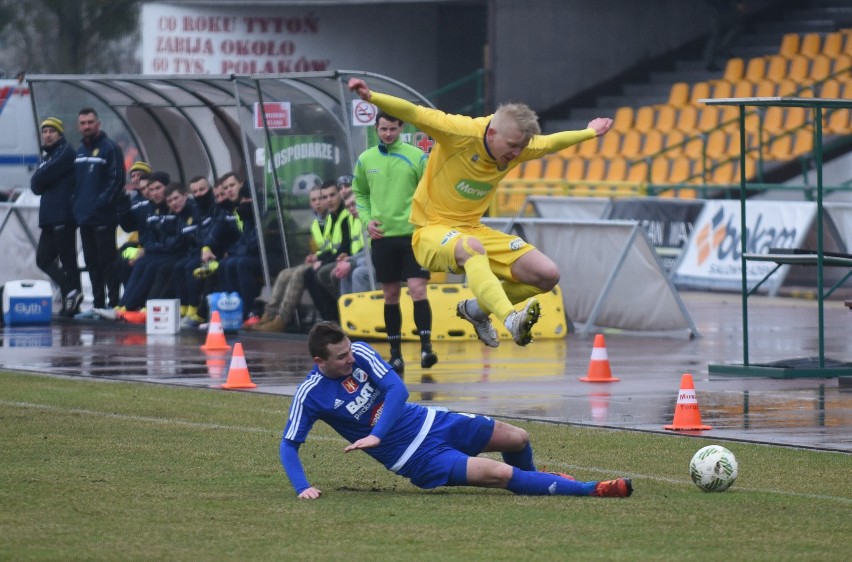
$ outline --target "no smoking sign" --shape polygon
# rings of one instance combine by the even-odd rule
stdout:
[[[357,99],[352,101],[352,126],[369,126],[375,123],[377,112],[377,107],[368,102]]]

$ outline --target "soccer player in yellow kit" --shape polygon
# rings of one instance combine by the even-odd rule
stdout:
[[[610,118],[594,118],[584,130],[541,135],[537,115],[525,104],[503,104],[490,116],[477,118],[447,114],[439,110],[423,107],[389,95],[371,91],[364,80],[352,77],[347,86],[361,98],[429,134],[437,143],[432,150],[423,176],[414,194],[410,219],[416,229],[412,238],[412,246],[418,262],[430,271],[464,272],[475,298],[462,301],[457,306],[457,315],[472,323],[480,340],[491,347],[499,346],[497,334],[488,316],[492,313],[503,322],[518,345],[525,346],[532,341],[531,329],[540,316],[540,306],[535,295],[551,290],[559,280],[559,269],[553,261],[521,238],[492,229],[482,224],[481,219],[495,194],[497,186],[510,169],[525,161],[534,159],[606,133],[613,126]],[[514,311],[513,304],[527,301],[522,311]]]

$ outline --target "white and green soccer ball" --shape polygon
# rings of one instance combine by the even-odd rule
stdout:
[[[705,492],[723,492],[733,485],[738,476],[738,462],[731,451],[719,445],[711,445],[698,450],[692,458],[689,465],[690,476],[693,482]]]

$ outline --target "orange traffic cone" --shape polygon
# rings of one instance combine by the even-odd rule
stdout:
[[[692,375],[687,373],[682,376],[673,422],[671,425],[665,425],[663,429],[670,430],[708,430],[713,428],[708,425],[702,425],[700,412],[696,397]]]
[[[220,386],[224,389],[242,389],[255,388],[258,386],[252,382],[247,366],[241,342],[234,345],[234,352],[232,357],[227,379],[224,385]]]
[[[603,334],[596,334],[589,367],[587,372],[587,376],[579,378],[580,381],[601,383],[602,382],[617,382],[621,379],[612,376]]]
[[[200,348],[204,351],[215,351],[230,350],[231,345],[227,344],[221,322],[220,316],[218,311],[213,311],[210,319],[206,341]]]

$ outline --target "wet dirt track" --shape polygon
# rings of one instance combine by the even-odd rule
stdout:
[[[682,293],[682,297],[701,335],[695,339],[604,333],[611,372],[620,382],[602,383],[581,382],[589,367],[593,338],[570,333],[566,339],[537,341],[523,349],[506,340],[495,350],[473,341],[434,343],[441,362],[428,371],[419,368],[419,344],[404,342],[405,378],[413,400],[458,410],[505,417],[542,420],[665,433],[662,426],[672,423],[682,374],[693,375],[702,421],[714,428],[691,435],[852,452],[852,383],[838,377],[783,379],[708,375],[708,364],[742,363],[742,304],[738,295]],[[207,334],[187,329],[177,335],[147,336],[144,326],[109,322],[57,320],[50,326],[3,328],[0,350],[0,369],[90,378],[217,388],[226,380],[230,356],[206,354],[199,349]],[[752,297],[749,301],[749,356],[751,364],[818,355],[816,301],[787,298]],[[229,343],[241,342],[256,392],[291,395],[311,365],[304,336],[287,334],[271,336],[241,332],[227,337]],[[844,362],[852,361],[852,312],[839,301],[825,303],[825,358]],[[387,343],[373,342],[385,354]]]

